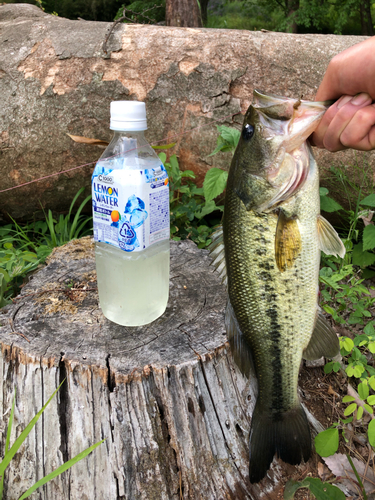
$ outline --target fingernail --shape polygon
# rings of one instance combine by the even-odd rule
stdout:
[[[371,97],[366,93],[360,93],[360,94],[355,95],[351,102],[352,104],[357,105],[361,105],[365,103],[367,101],[372,101]]]
[[[346,104],[350,101],[352,100],[352,96],[344,96],[338,101],[337,106],[338,109],[345,105]]]

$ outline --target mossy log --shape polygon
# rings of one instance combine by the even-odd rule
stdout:
[[[110,322],[103,316],[98,303],[93,245],[91,238],[83,238],[55,250],[44,268],[34,274],[17,299],[0,316],[1,361],[0,366],[0,410],[3,414],[1,451],[4,452],[6,423],[14,392],[17,388],[12,442],[65,378],[65,382],[11,463],[5,482],[6,499],[16,499],[37,480],[94,443],[106,439],[92,454],[30,497],[41,500],[172,500],[277,499],[287,475],[306,470],[307,465],[296,468],[275,461],[266,479],[258,485],[250,485],[248,475],[248,441],[250,417],[255,400],[256,380],[243,378],[233,363],[225,332],[224,319],[226,292],[210,262],[208,251],[198,249],[191,241],[171,242],[170,300],[165,314],[150,325],[137,328],[122,327]]]

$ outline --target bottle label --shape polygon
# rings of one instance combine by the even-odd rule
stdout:
[[[152,168],[141,170],[133,170],[109,169],[98,161],[92,176],[92,194],[94,237],[95,241],[108,243],[128,252],[142,251],[152,244],[170,238],[169,198],[169,185],[167,172],[162,164]]]

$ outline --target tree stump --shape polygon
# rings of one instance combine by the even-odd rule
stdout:
[[[11,444],[62,381],[67,379],[10,465],[6,478],[6,499],[16,499],[37,480],[91,445],[105,438],[105,442],[86,458],[30,497],[41,500],[175,500],[268,499],[279,498],[282,479],[297,470],[293,467],[274,463],[266,479],[258,485],[250,485],[248,477],[248,441],[250,417],[255,400],[255,383],[242,377],[233,363],[224,328],[226,291],[214,269],[207,251],[198,249],[191,241],[171,242],[170,300],[165,314],[150,325],[137,328],[126,328],[107,321],[98,305],[93,240],[84,238],[55,249],[45,267],[33,275],[18,298],[0,314],[1,365],[0,410],[8,416],[14,392],[17,387],[15,417]],[[8,417],[4,416],[1,426],[3,453]]]

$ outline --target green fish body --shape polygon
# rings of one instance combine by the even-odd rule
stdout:
[[[318,308],[318,276],[321,250],[343,256],[346,251],[331,225],[320,216],[318,168],[306,139],[317,125],[326,108],[322,103],[312,103],[274,96],[267,96],[255,91],[253,103],[246,114],[241,138],[233,159],[228,178],[222,232],[218,232],[211,246],[215,263],[226,277],[229,298],[226,316],[226,326],[235,361],[244,373],[248,371],[251,356],[258,379],[258,394],[250,432],[250,482],[258,482],[265,476],[275,454],[287,463],[296,464],[309,459],[311,451],[311,438],[306,416],[300,404],[297,392],[299,370],[302,358],[315,359],[323,356],[334,357],[339,351],[338,340]]]

